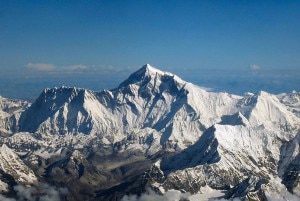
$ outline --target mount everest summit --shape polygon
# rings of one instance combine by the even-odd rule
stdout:
[[[147,64],[133,74],[116,88],[97,92],[79,88],[63,87],[44,90],[33,104],[27,102],[0,98],[0,153],[0,194],[8,198],[21,200],[20,185],[26,189],[36,189],[30,191],[32,198],[38,199],[45,194],[38,186],[42,185],[50,185],[56,188],[57,197],[62,200],[137,200],[150,191],[156,196],[163,198],[173,191],[182,194],[174,200],[196,200],[204,200],[203,195],[214,192],[209,199],[274,200],[285,200],[300,199],[300,147],[300,94],[294,91],[289,94],[274,95],[262,91],[256,94],[246,93],[242,96],[225,93],[209,92],[170,73],[161,71]],[[60,188],[67,189],[63,194]]]

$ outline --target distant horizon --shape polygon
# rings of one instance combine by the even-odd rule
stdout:
[[[58,1],[46,0],[42,1],[30,0],[0,1],[0,95],[9,97],[33,100],[43,88],[64,85],[74,86],[96,90],[111,88],[115,87],[141,66],[148,63],[162,70],[172,72],[187,81],[218,91],[225,91],[240,94],[246,90],[251,91],[265,90],[274,93],[288,92],[294,89],[299,91],[300,81],[300,1],[287,0],[283,1],[276,0],[272,1],[234,1],[219,0],[215,1],[179,0],[144,1],[130,0],[125,1],[115,0]]]
[[[275,69],[243,69],[239,70],[227,69],[204,69],[198,70],[184,69],[172,71],[172,69],[165,69],[154,66],[152,66],[161,70],[175,74],[185,81],[190,82],[208,91],[219,92],[227,92],[232,94],[241,95],[247,92],[256,93],[260,91],[264,91],[275,94],[286,93],[290,93],[294,90],[300,93],[300,71],[296,70]],[[49,88],[65,86],[82,88],[95,91],[100,91],[105,89],[110,90],[115,88],[142,66],[138,68],[134,68],[126,71],[120,70],[114,74],[110,72],[102,72],[96,71],[92,73],[90,72],[78,72],[75,74],[68,75],[68,79],[66,79],[65,74],[59,71],[50,73],[48,72],[43,72],[49,77],[45,80],[45,75],[39,73],[35,73],[25,70],[18,75],[23,78],[12,79],[0,75],[0,96],[7,98],[26,100],[31,102],[35,100],[45,88]]]

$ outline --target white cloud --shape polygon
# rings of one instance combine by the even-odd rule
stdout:
[[[149,189],[147,189],[147,191],[143,194],[141,196],[131,195],[127,195],[122,198],[121,201],[148,201],[152,200],[159,201],[175,201],[185,199],[183,198],[187,199],[191,195],[188,193],[181,193],[180,191],[172,190],[166,192],[165,194],[161,195],[156,194],[153,190]]]
[[[81,64],[70,65],[66,66],[58,66],[53,64],[41,63],[27,63],[26,68],[33,71],[42,72],[50,72],[67,73],[78,72],[76,73],[85,72],[95,72],[104,74],[105,73],[119,73],[124,72],[128,73],[128,71],[133,71],[133,68],[127,67],[121,68],[123,67],[116,67],[109,65],[110,66],[105,65],[101,65],[89,66]]]
[[[229,200],[218,198],[218,197],[222,196],[225,194],[221,191],[212,189],[209,187],[205,187],[201,190],[204,192],[192,195],[189,192],[183,193],[177,190],[171,190],[167,191],[162,195],[160,195],[156,193],[152,190],[150,188],[146,190],[147,191],[140,196],[134,195],[126,195],[120,200],[123,201],[147,201],[151,200],[160,201],[177,201],[181,200],[200,201],[198,200],[207,201],[227,201]],[[241,201],[240,199],[236,198],[230,200],[234,201]]]
[[[92,68],[85,65],[80,64],[78,65],[63,66],[62,69],[64,71],[80,71]]]
[[[55,71],[57,67],[56,66],[52,64],[40,63],[28,63],[26,66],[28,69],[36,71],[44,71],[48,72]]]
[[[53,64],[41,63],[28,63],[26,66],[28,69],[36,71],[53,72],[67,72],[78,71],[82,71],[87,69],[90,67],[80,64],[76,65],[64,66],[57,66]]]
[[[17,201],[13,198],[9,198],[5,197],[4,196],[0,194],[0,200],[3,201]]]
[[[62,196],[65,196],[68,192],[69,191],[65,188],[59,188],[43,183],[41,183],[36,186],[26,187],[27,186],[18,185],[14,187],[15,192],[16,190],[17,201],[31,200],[34,201],[60,201]],[[12,199],[3,197],[3,200],[7,201],[15,201],[15,199]],[[0,200],[2,200],[0,196]]]
[[[260,66],[256,64],[252,64],[251,63],[250,68],[252,71],[256,71],[261,70],[261,66]]]
[[[27,188],[27,187],[20,185],[17,186],[15,186],[14,189],[17,193],[17,195],[20,201],[21,200],[33,200],[33,198],[32,193],[33,195],[36,190],[34,187]]]

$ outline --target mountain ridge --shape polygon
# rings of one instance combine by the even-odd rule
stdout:
[[[159,70],[147,64],[132,74],[116,88],[111,90],[93,91],[80,88],[64,87],[45,89],[34,103],[25,105],[16,111],[0,110],[7,115],[15,115],[19,117],[15,126],[2,126],[12,135],[0,137],[0,143],[18,153],[23,166],[33,170],[39,180],[60,186],[62,183],[68,187],[71,193],[69,199],[73,199],[74,194],[80,200],[121,200],[125,194],[140,194],[150,187],[160,195],[169,190],[176,190],[196,194],[207,188],[225,191],[224,198],[238,197],[250,200],[263,200],[274,192],[284,192],[284,184],[292,194],[300,194],[298,175],[294,174],[299,164],[299,136],[300,120],[298,115],[300,99],[298,93],[274,95],[263,91],[256,94],[246,93],[243,97],[223,92],[208,92],[193,84],[185,81],[173,74]],[[279,179],[283,184],[278,184]],[[129,184],[126,188],[121,188]]]

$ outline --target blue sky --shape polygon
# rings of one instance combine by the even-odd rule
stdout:
[[[27,90],[27,95],[19,95],[20,98],[32,96],[36,96],[43,87],[59,85],[67,85],[91,88],[95,90],[107,87],[111,88],[116,86],[132,72],[144,64],[148,63],[161,69],[173,72],[190,81],[216,89],[239,93],[243,90],[269,90],[274,93],[293,89],[299,90],[300,48],[300,1],[253,0],[221,1],[161,0],[144,1],[140,0],[81,1],[37,0],[16,1],[10,0],[0,0],[0,95],[15,97]],[[268,86],[263,83],[253,84],[252,88],[246,88],[242,85],[246,84],[245,80],[268,82]],[[277,83],[278,90],[272,89],[272,82]],[[16,95],[11,94],[11,89],[15,91]],[[221,84],[219,80],[228,80]],[[243,81],[238,79],[247,76]],[[234,85],[237,90],[232,90]]]

